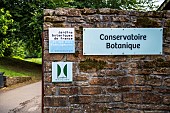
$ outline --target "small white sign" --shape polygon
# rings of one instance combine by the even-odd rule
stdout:
[[[52,62],[52,82],[72,82],[72,62]]]
[[[83,55],[160,55],[162,54],[163,38],[163,28],[84,28],[83,31]]]
[[[75,43],[74,32],[74,28],[49,28],[49,53],[75,53]]]

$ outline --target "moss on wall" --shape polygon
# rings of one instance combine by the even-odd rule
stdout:
[[[79,65],[81,70],[85,70],[84,71],[91,69],[97,69],[95,70],[103,69],[106,64],[106,62],[102,61],[98,61],[94,59],[86,59],[85,61],[81,61]]]

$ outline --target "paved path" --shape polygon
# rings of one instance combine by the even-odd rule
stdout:
[[[35,110],[35,113],[41,113],[41,82],[36,82],[38,83],[35,83],[12,90],[5,92],[0,93],[0,113],[19,113],[24,110],[25,112],[23,113],[34,113]]]

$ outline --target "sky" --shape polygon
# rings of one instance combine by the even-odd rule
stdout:
[[[164,1],[165,0],[156,0],[159,1],[155,4],[158,5],[160,6]]]

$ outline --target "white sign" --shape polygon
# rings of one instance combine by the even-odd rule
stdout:
[[[52,82],[72,82],[72,62],[52,62]]]
[[[83,31],[83,55],[157,55],[162,54],[162,42],[163,32],[163,28],[84,28]]]
[[[74,32],[74,28],[49,28],[49,53],[75,53],[75,43]]]

